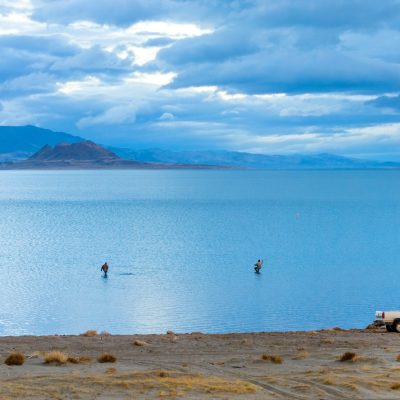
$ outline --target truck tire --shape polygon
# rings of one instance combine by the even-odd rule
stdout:
[[[387,332],[395,332],[393,325],[386,324],[386,328]]]
[[[393,323],[392,327],[393,327],[394,332],[400,333],[400,320],[395,320]]]

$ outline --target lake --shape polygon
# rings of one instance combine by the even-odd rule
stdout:
[[[76,334],[92,329],[114,333],[161,333],[170,329],[179,332],[230,332],[304,330],[334,327],[364,327],[374,319],[374,311],[380,309],[400,309],[400,171],[302,171],[116,170],[106,171],[0,171],[0,335],[49,334]],[[253,265],[259,257],[265,260],[260,275],[254,274]],[[109,278],[103,278],[99,268],[106,260],[110,266]]]

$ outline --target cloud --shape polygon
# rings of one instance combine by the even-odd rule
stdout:
[[[172,113],[168,112],[164,112],[160,117],[159,119],[162,120],[172,120],[174,119],[174,115]]]
[[[117,0],[111,2],[108,0],[98,0],[94,2],[91,0],[70,0],[57,3],[51,0],[35,1],[36,6],[33,14],[34,18],[40,21],[48,21],[60,23],[68,23],[80,20],[87,20],[103,24],[110,24],[122,26],[128,26],[136,22],[150,20],[183,21],[198,22],[202,20],[215,20],[223,18],[230,13],[240,9],[240,3],[236,0],[213,1],[195,0]],[[243,4],[252,3],[248,1],[242,1]]]
[[[120,0],[110,1],[69,0],[62,2],[47,0],[2,0],[0,7],[0,124],[33,124],[74,133],[103,143],[131,147],[148,147],[226,149],[281,153],[330,151],[345,154],[392,156],[396,147],[400,114],[399,98],[400,94],[400,1],[350,0],[230,0],[222,1],[186,0]]]

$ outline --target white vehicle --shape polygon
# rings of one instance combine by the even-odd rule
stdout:
[[[400,311],[376,311],[375,316],[376,321],[375,322],[379,325],[385,325],[388,332],[396,332],[400,333]]]

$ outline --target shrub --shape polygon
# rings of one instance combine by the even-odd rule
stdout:
[[[15,365],[19,366],[24,364],[25,360],[25,355],[19,352],[13,352],[9,354],[5,361],[5,364],[10,366]]]
[[[117,358],[113,355],[109,353],[104,353],[98,358],[98,362],[103,363],[112,363],[116,362]]]
[[[89,337],[94,337],[98,335],[97,331],[95,330],[89,330],[81,334],[80,335],[80,336]]]
[[[400,362],[400,355],[399,353],[396,357],[396,361]]]
[[[265,361],[269,361],[275,364],[282,364],[283,360],[281,356],[275,355],[273,355],[263,354],[261,358]]]
[[[55,350],[49,352],[45,354],[44,359],[44,363],[47,364],[57,364],[59,365],[67,363],[68,359],[69,359],[68,355],[61,351]]]
[[[391,389],[394,390],[399,390],[400,388],[400,383],[395,383],[391,385]]]
[[[352,352],[345,352],[339,359],[339,361],[343,362],[352,361],[352,362],[356,361],[357,356],[356,353]]]

